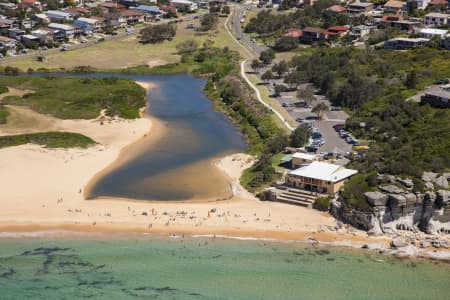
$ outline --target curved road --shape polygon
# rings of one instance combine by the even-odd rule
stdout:
[[[274,113],[291,132],[296,129],[291,126],[283,116],[274,108],[269,104],[265,102],[262,98],[259,90],[250,80],[247,76],[245,67],[248,60],[247,58],[241,62],[240,66],[240,70],[241,76],[247,83],[255,92],[258,101]],[[249,49],[245,47],[243,43],[237,40],[231,32],[228,27],[228,23],[232,14],[234,14],[234,10],[230,15],[225,22],[225,28],[228,33],[234,41],[242,47],[249,55],[249,57],[254,57],[254,53],[251,53]],[[248,47],[253,50],[254,49],[247,44]],[[233,25],[237,24],[234,20]],[[239,30],[241,25],[238,24]],[[242,13],[242,9],[238,12]],[[241,41],[245,39],[241,38]]]

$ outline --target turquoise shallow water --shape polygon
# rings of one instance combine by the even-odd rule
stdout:
[[[317,248],[300,244],[232,241],[215,239],[155,239],[142,240],[98,241],[66,240],[53,241],[41,240],[0,240],[0,299],[208,299],[434,299],[450,299],[450,265],[446,263],[421,260],[400,260],[392,257],[376,255],[361,251],[352,251],[335,248]]]

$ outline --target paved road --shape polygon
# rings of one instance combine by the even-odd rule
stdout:
[[[233,32],[239,41],[258,55],[263,51],[268,49],[268,47],[252,42],[252,41],[243,31],[241,27],[241,22],[240,22],[247,10],[247,6],[239,5],[238,4],[234,10],[231,22],[231,27]]]
[[[0,63],[4,63],[16,60],[25,58],[36,57],[37,51],[32,51],[32,52],[25,54],[14,56],[5,57],[0,59]],[[68,45],[68,50],[73,50],[82,48],[90,46],[99,43],[96,38],[95,40],[89,40],[85,43],[76,44],[72,45]],[[110,35],[106,35],[104,40],[113,40],[121,38],[128,34],[125,32],[119,32],[116,36]],[[187,21],[191,21],[206,14],[202,13],[200,14],[196,14],[183,17],[179,18],[184,22]],[[46,55],[60,52],[62,50],[59,48],[54,48],[46,50],[41,50],[41,54],[45,56]],[[175,20],[172,19],[163,20],[156,22],[150,23],[154,25],[159,24],[166,24]],[[128,35],[137,35],[139,32],[139,27],[133,28],[133,32]]]

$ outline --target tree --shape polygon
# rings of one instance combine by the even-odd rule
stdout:
[[[168,24],[161,24],[159,25],[150,25],[146,27],[140,31],[141,36],[140,37],[140,42],[144,44],[151,43],[159,43],[164,41],[165,40],[170,40],[175,36],[176,32],[176,27]]]
[[[273,47],[274,49],[281,52],[288,51],[294,49],[298,47],[298,39],[293,37],[287,36],[282,36],[282,37],[278,39],[275,43]]]
[[[314,113],[316,113],[319,119],[322,119],[324,110],[325,111],[328,111],[329,109],[328,105],[326,103],[322,102],[319,103],[313,107],[311,111]]]
[[[308,142],[309,141],[309,137],[311,133],[309,128],[303,124],[301,124],[290,134],[289,139],[289,143],[291,147],[293,147],[297,148],[305,146]]]
[[[265,64],[267,65],[270,64],[275,57],[275,53],[272,49],[268,49],[266,50],[261,52],[259,59]]]
[[[307,88],[303,88],[297,91],[297,97],[304,100],[302,101],[306,102],[304,103],[310,105],[315,98],[314,93],[314,89],[310,86],[305,87]]]
[[[274,77],[273,73],[269,70],[266,71],[266,72],[262,74],[261,79],[264,81],[262,82],[268,83],[268,81],[274,78]]]
[[[253,69],[255,73],[258,73],[259,69],[263,66],[262,64],[259,60],[255,59],[253,61],[252,59],[251,65],[250,65],[252,69]]]
[[[201,18],[200,23],[201,25],[198,30],[201,31],[208,31],[216,28],[217,25],[219,20],[217,15],[209,13],[210,14],[206,14]]]
[[[286,61],[283,60],[277,64],[276,64],[272,67],[272,71],[277,73],[278,77],[281,77],[284,73],[288,72],[289,68],[289,67]]]
[[[414,89],[416,87],[417,83],[417,76],[416,71],[413,70],[412,72],[408,73],[406,77],[405,86],[410,89]]]
[[[231,14],[230,13],[230,7],[228,5],[224,5],[222,8],[222,14],[227,15]]]
[[[279,96],[281,92],[285,92],[287,89],[288,88],[284,85],[275,85],[274,89],[276,97],[277,96]]]
[[[193,52],[198,49],[198,43],[194,40],[188,40],[186,41],[185,41],[176,45],[176,48],[180,54],[184,53],[188,53]]]
[[[302,83],[307,82],[306,76],[304,72],[300,71],[294,71],[296,72],[292,72],[287,75],[284,80],[284,83],[288,84],[290,88],[295,88],[295,89]]]

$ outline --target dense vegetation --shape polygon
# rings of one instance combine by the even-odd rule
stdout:
[[[4,86],[5,85],[0,85],[0,94],[7,93],[9,91],[8,87]]]
[[[428,106],[422,106],[415,102],[405,100],[436,80],[447,76],[450,72],[450,52],[429,48],[401,52],[380,50],[374,51],[366,51],[347,48],[334,48],[332,49],[321,49],[308,57],[294,57],[290,64],[295,68],[294,73],[305,81],[311,81],[327,95],[335,105],[341,105],[351,110],[353,115],[347,122],[347,126],[358,135],[377,142],[372,149],[356,166],[362,171],[366,172],[373,169],[392,174],[400,174],[412,176],[420,176],[424,170],[432,170],[438,172],[450,168],[450,154],[448,150],[450,146],[450,114],[448,110],[435,109]]]
[[[140,37],[140,42],[144,44],[152,43],[150,44],[159,43],[160,43],[166,40],[172,40],[172,39],[176,34],[176,26],[168,24],[160,24],[158,25],[150,25],[146,27],[140,31],[141,36]]]
[[[46,132],[42,133],[38,133],[26,134],[7,136],[0,136],[0,148],[15,146],[31,143],[35,144],[42,145],[48,148],[71,148],[75,147],[82,148],[86,148],[95,144],[95,141],[83,135],[77,133],[63,132]]]
[[[9,114],[8,110],[4,105],[0,105],[0,124],[5,124],[7,122],[7,118]]]
[[[3,102],[8,104],[23,105],[27,106],[40,113],[49,114],[62,119],[90,119],[97,118],[100,114],[100,110],[105,110],[106,115],[111,116],[118,116],[124,118],[130,119],[139,117],[139,109],[146,105],[145,96],[145,90],[131,80],[114,78],[93,78],[26,76],[18,77],[2,77],[2,83],[8,86],[24,89],[32,90],[34,92],[26,94],[22,97],[16,96],[10,96],[4,97]]]

